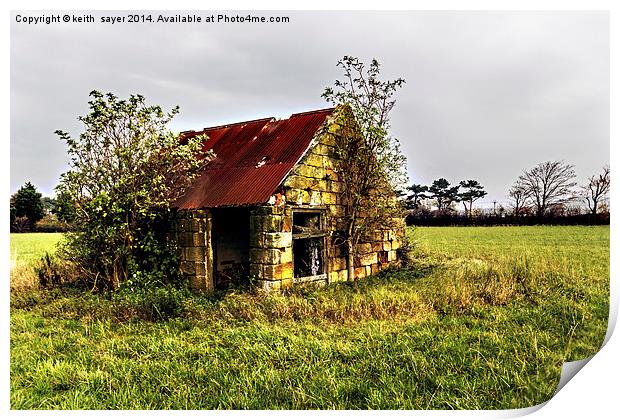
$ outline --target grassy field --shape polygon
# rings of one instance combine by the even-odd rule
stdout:
[[[538,404],[552,397],[557,385],[562,362],[590,356],[600,348],[607,326],[609,283],[609,227],[495,227],[491,228],[418,228],[409,232],[415,245],[413,266],[360,281],[358,290],[347,284],[335,284],[321,289],[299,288],[283,296],[234,292],[197,296],[182,292],[135,297],[114,296],[112,300],[75,291],[22,290],[11,293],[11,406],[15,409],[67,408],[78,409],[329,408],[442,409],[518,408]],[[29,241],[22,235],[15,244],[19,257]],[[171,315],[153,323],[161,312]]]
[[[38,261],[47,251],[53,251],[55,245],[59,242],[62,237],[62,233],[11,233],[10,240],[11,266],[22,264],[32,264]]]

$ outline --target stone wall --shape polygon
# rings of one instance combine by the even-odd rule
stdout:
[[[173,231],[180,249],[180,266],[181,272],[188,280],[190,287],[202,290],[214,290],[213,253],[211,237],[212,227],[212,219],[210,210],[194,210],[179,212],[173,226]]]
[[[327,258],[325,262],[328,282],[346,281],[348,277],[346,249],[344,245],[339,243],[334,233],[345,229],[344,222],[345,209],[340,203],[340,195],[344,187],[337,176],[336,145],[333,132],[339,128],[332,123],[325,132],[317,134],[309,150],[283,182],[286,211],[292,211],[296,208],[316,208],[322,210],[325,220],[325,229],[328,233],[326,250]],[[376,232],[368,237],[364,242],[357,245],[355,260],[355,277],[361,278],[374,274],[386,267],[398,263],[398,250],[402,245],[402,238],[404,234],[404,221],[398,221],[399,228],[395,230],[388,229]]]
[[[250,213],[250,278],[268,291],[272,289],[278,289],[292,285],[293,281],[292,227],[292,209],[282,205],[256,207]]]

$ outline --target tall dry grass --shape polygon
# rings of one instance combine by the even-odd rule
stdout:
[[[10,289],[11,293],[18,293],[38,289],[39,282],[38,277],[32,265],[20,260],[17,251],[14,251],[11,256],[10,265]]]

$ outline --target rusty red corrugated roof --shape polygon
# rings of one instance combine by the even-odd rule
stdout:
[[[301,158],[308,148],[314,135],[335,108],[293,114],[289,119],[281,120],[267,118],[207,128],[201,131],[191,131],[182,133],[182,138],[186,139],[197,135],[206,134],[208,138],[203,145],[204,150],[213,150],[216,156],[207,166],[204,171],[195,181],[186,194],[175,203],[174,207],[181,209],[192,209],[252,205],[266,203],[293,167]]]

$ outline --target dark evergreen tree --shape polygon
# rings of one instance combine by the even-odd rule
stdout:
[[[402,194],[405,195],[405,207],[408,209],[417,209],[419,206],[422,200],[430,198],[426,193],[428,191],[428,187],[423,185],[418,184],[414,184],[406,188],[406,192]]]
[[[29,182],[27,182],[17,191],[13,197],[13,201],[12,206],[14,210],[14,214],[15,218],[24,217],[28,218],[29,227],[33,228],[38,221],[42,219],[45,213],[43,203],[41,199],[42,195],[37,190],[35,186]]]
[[[445,178],[441,178],[434,181],[428,190],[431,194],[431,198],[435,199],[438,210],[438,213],[442,214],[449,210],[451,205],[460,198],[458,195],[459,185],[451,187],[449,182]]]
[[[461,181],[459,185],[465,190],[459,194],[459,199],[463,204],[465,210],[465,214],[467,217],[471,216],[472,208],[475,201],[487,195],[487,193],[482,185],[480,185],[478,181],[474,180],[468,180],[466,181]]]

